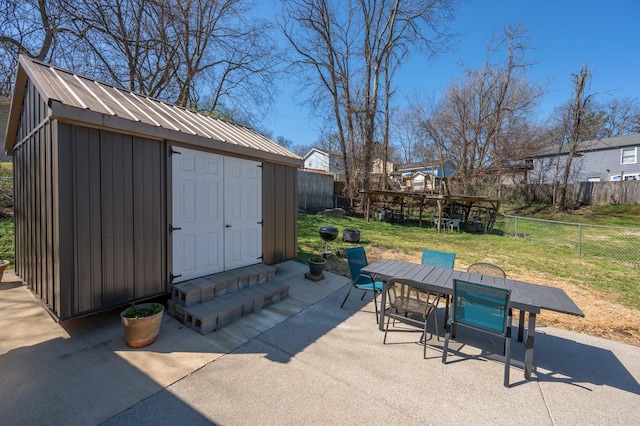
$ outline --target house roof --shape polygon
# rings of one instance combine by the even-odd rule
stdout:
[[[441,161],[425,161],[423,162],[419,162],[402,165],[398,165],[397,168],[400,172],[401,171],[419,170],[427,168],[438,168],[442,165]],[[452,164],[454,163],[449,160],[445,160],[445,163]]]
[[[640,134],[631,134],[633,135],[628,135],[609,138],[597,139],[581,142],[579,146],[578,152],[585,152],[620,148],[630,146],[640,145]],[[545,157],[558,154],[559,145],[553,144],[542,149],[530,156],[531,158],[540,157]],[[565,143],[560,151],[561,154],[568,153],[568,146]]]
[[[165,102],[113,86],[21,56],[20,55],[5,142],[5,150],[13,151],[24,94],[24,88],[29,80],[33,83],[49,108],[50,118],[66,122],[144,136],[151,139],[166,140],[208,148],[228,153],[297,166],[302,166],[302,158],[253,129],[230,123]]]
[[[305,160],[311,156],[314,152],[320,153],[328,156],[333,157],[341,158],[341,154],[334,152],[326,151],[316,148],[311,148],[303,158]]]

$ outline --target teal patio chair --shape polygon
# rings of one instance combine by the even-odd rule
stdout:
[[[509,388],[509,379],[511,352],[511,317],[509,307],[511,290],[462,280],[453,279],[453,300],[446,330],[442,359],[442,363],[446,364],[449,340],[453,329],[457,326],[463,326],[478,331],[501,337],[504,342],[504,386]]]
[[[451,253],[431,250],[425,249],[422,255],[422,264],[427,265],[444,268],[453,269],[455,260],[455,253]]]
[[[454,269],[455,257],[455,253],[451,253],[426,249],[423,250],[422,259],[421,263],[426,265],[445,268],[450,269]],[[448,317],[449,297],[443,294],[442,294],[437,297],[445,299],[446,306],[445,307],[445,316],[444,321],[446,325]],[[437,315],[433,315],[436,319],[436,329],[437,327]]]
[[[370,274],[361,272],[361,269],[368,265],[368,263],[364,247],[355,247],[351,248],[346,248],[345,251],[348,261],[351,277],[351,286],[341,305],[341,309],[343,307],[350,293],[353,288],[359,289],[364,291],[361,300],[364,299],[365,294],[369,291],[373,291],[375,309],[376,311],[376,321],[378,322],[377,294],[381,293],[383,289],[383,283],[379,281],[375,281]]]

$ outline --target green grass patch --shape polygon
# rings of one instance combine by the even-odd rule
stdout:
[[[8,268],[13,268],[14,256],[14,234],[13,217],[0,217],[0,260],[8,260],[11,262]]]
[[[465,269],[471,263],[484,261],[496,264],[504,269],[510,276],[537,283],[536,278],[551,282],[560,280],[580,287],[604,292],[610,300],[635,309],[640,309],[640,283],[637,265],[604,257],[579,257],[572,242],[560,243],[551,247],[541,240],[503,236],[499,221],[492,235],[448,232],[438,234],[434,228],[401,225],[377,222],[351,217],[329,217],[317,215],[309,215],[298,219],[298,239],[299,261],[305,263],[312,256],[316,256],[322,251],[324,243],[319,235],[319,228],[324,225],[335,225],[340,232],[336,242],[337,249],[343,253],[345,248],[354,244],[341,242],[342,229],[347,228],[357,228],[361,234],[360,244],[366,248],[369,262],[377,261],[379,257],[396,257],[407,256],[408,260],[420,262],[422,249],[431,249],[456,253],[456,269]],[[331,255],[327,265],[327,270],[348,276],[346,259],[344,255],[337,257]],[[554,234],[557,240],[560,235]]]
[[[587,206],[576,209],[563,212],[555,212],[555,208],[545,205],[528,205],[524,206],[504,205],[501,206],[501,213],[511,215],[522,216],[573,223],[583,223],[597,225],[631,227],[636,227],[640,226],[640,204],[618,205],[611,205]]]

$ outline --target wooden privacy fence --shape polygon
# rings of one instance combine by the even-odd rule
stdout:
[[[632,180],[627,181],[611,182],[581,182],[568,184],[567,189],[567,199],[576,204],[589,205],[614,204],[635,204],[640,203],[640,181]],[[548,202],[553,199],[554,184],[530,184],[528,190],[530,199]]]
[[[298,171],[298,208],[307,211],[318,211],[334,207],[334,179],[333,175],[302,171]]]
[[[616,204],[635,204],[640,203],[640,181],[631,180],[615,182],[583,182],[567,184],[567,199],[574,204],[589,205]],[[298,207],[305,211],[317,211],[337,207],[334,185],[334,175],[302,171],[298,171]],[[530,184],[526,189],[529,200],[550,203],[553,199],[554,184]],[[508,197],[508,189],[504,187],[500,198]],[[517,192],[522,191],[523,187],[512,187]]]

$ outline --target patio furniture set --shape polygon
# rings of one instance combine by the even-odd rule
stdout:
[[[511,358],[512,313],[514,309],[519,310],[518,341],[525,343],[524,378],[530,380],[532,372],[536,317],[543,309],[583,317],[583,313],[562,289],[507,278],[505,271],[497,265],[482,262],[473,264],[464,271],[454,270],[455,254],[424,249],[421,264],[385,259],[369,264],[363,246],[345,249],[353,282],[342,303],[343,307],[353,288],[363,290],[362,299],[369,290],[374,293],[374,304],[379,330],[384,332],[383,344],[387,342],[388,333],[398,331],[419,331],[425,359],[427,348],[427,340],[433,339],[433,334],[428,338],[428,319],[434,317],[436,339],[441,340],[437,311],[444,302],[445,335],[441,361],[446,364],[450,339],[455,339],[458,325],[479,333],[497,336],[503,341],[502,352],[504,356],[504,386],[508,387]],[[525,315],[529,315],[525,341],[524,336]],[[395,328],[399,321],[404,327]],[[380,293],[380,309],[377,298]],[[408,329],[404,325],[416,326]]]

